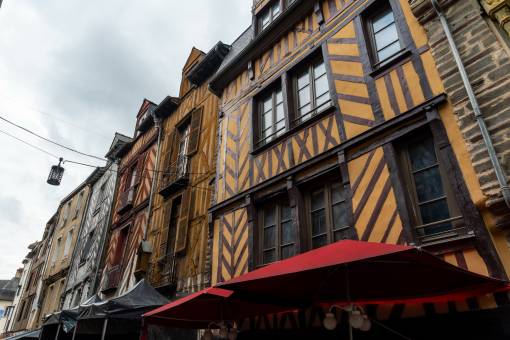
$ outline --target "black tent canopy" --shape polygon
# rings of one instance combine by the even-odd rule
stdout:
[[[141,323],[141,317],[143,313],[166,304],[169,300],[160,294],[145,280],[141,280],[126,293],[110,300],[102,301],[96,295],[78,307],[50,315],[44,324],[40,340],[58,340],[67,339],[71,340],[92,339],[138,339]]]
[[[130,290],[117,298],[92,304],[84,309],[80,314],[77,325],[74,330],[75,335],[74,339],[138,339],[141,325],[141,316],[148,311],[166,304],[169,300],[164,297],[149,284],[145,280],[141,280]]]

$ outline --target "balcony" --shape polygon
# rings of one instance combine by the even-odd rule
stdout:
[[[106,278],[103,285],[102,290],[103,293],[106,292],[113,290],[117,288],[120,282],[122,273],[120,265],[116,265],[110,269],[106,272]]]
[[[157,287],[159,292],[166,294],[172,294],[174,290],[175,292],[177,280],[176,269],[176,258],[174,254],[168,254],[159,258],[157,262],[151,264],[148,273],[148,278],[150,283],[155,287]]]
[[[189,157],[185,156],[179,156],[176,161],[170,164],[170,165],[164,173],[162,173],[162,178],[160,186],[160,194],[166,197],[167,196],[183,188],[188,184],[189,178]]]
[[[137,185],[135,185],[120,194],[119,199],[119,205],[117,211],[120,214],[124,213],[127,210],[133,207]]]

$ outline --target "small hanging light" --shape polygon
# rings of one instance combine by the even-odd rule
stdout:
[[[64,169],[61,165],[62,161],[63,163],[63,158],[58,159],[60,160],[58,165],[53,165],[51,168],[47,181],[48,184],[56,186],[59,186],[63,177]]]

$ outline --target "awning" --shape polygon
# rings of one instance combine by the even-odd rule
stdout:
[[[405,246],[345,240],[269,265],[218,285],[218,287],[231,290],[259,301],[302,302],[313,304],[329,302],[366,304],[428,302],[455,300],[507,289],[508,284],[504,281],[480,275],[450,264],[419,248]]]
[[[374,304],[452,301],[508,289],[506,282],[467,271],[447,263],[433,255],[416,247],[412,247],[355,241],[341,241],[267,266],[253,271],[234,279],[173,302],[144,315],[144,320],[150,323],[180,328],[206,328],[210,322],[239,320],[251,316],[283,312],[311,306],[330,303],[341,304]]]
[[[20,340],[24,339],[28,340],[33,339],[39,339],[39,336],[41,331],[40,330],[37,330],[33,331],[27,332],[10,337],[9,337],[4,340]]]
[[[196,329],[211,328],[218,327],[212,322],[229,321],[235,321],[241,318],[271,313],[287,311],[295,309],[295,308],[276,305],[241,299],[233,291],[217,288],[208,288],[170,303],[143,315],[146,324],[152,324],[178,328],[192,328]]]

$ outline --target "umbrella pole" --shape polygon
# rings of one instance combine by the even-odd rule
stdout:
[[[77,332],[78,327],[78,323],[77,323],[74,328],[72,338],[72,340],[75,340]]]
[[[105,319],[103,326],[101,338],[101,340],[105,340],[106,334],[108,323],[108,319]]]
[[[61,328],[61,323],[59,323],[58,326],[57,331],[55,336],[55,340],[58,340]]]
[[[353,334],[352,327],[349,322],[349,339],[352,340],[353,340]]]

